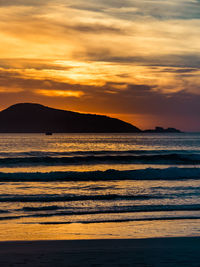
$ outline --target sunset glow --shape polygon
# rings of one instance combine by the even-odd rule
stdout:
[[[37,1],[27,0],[4,1],[0,0],[0,36],[1,40],[0,47],[1,54],[0,63],[0,86],[1,110],[17,102],[36,102],[56,108],[109,115],[126,120],[143,129],[157,125],[177,127],[183,130],[199,131],[200,95],[199,62],[200,58],[199,45],[200,40],[199,33],[200,22],[199,15],[199,0],[163,1],[159,0],[149,1],[130,0],[118,1],[91,0],[87,1],[80,0],[70,1],[60,0],[56,1],[48,0]]]

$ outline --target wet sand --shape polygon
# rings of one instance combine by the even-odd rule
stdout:
[[[167,266],[181,267],[188,266],[200,266],[200,237],[187,237],[185,238],[164,238],[142,239],[114,240],[80,240],[58,241],[33,241],[11,242],[0,242],[0,266],[4,267],[9,266],[29,266],[33,267],[44,266],[68,266],[72,267],[79,266],[128,266],[138,267],[136,266],[147,267],[154,266],[158,267]]]

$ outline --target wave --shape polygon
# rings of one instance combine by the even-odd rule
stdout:
[[[46,156],[12,157],[0,158],[0,167],[17,166],[41,166],[56,165],[58,166],[67,165],[96,164],[128,164],[172,164],[177,165],[175,164],[191,165],[191,164],[195,165],[200,164],[200,154],[196,153],[156,153],[151,151],[146,154],[130,154],[130,152],[124,152],[118,155],[114,154],[104,154],[105,152],[93,155],[87,155],[87,154],[75,156],[68,156],[70,155],[64,156]]]
[[[128,219],[127,217],[122,220],[129,221],[129,220],[133,221],[142,220],[140,221],[151,220],[165,220],[170,219],[170,215],[172,220],[179,219],[200,219],[199,215],[189,215],[185,214],[184,216],[180,214],[179,217],[176,213],[172,218],[172,215],[166,213],[165,217],[155,212],[163,212],[190,211],[188,212],[195,211],[200,211],[200,204],[186,204],[184,205],[141,205],[120,207],[118,206],[107,208],[100,210],[90,209],[92,210],[81,210],[81,207],[78,211],[77,209],[67,210],[68,208],[64,208],[60,206],[32,207],[27,206],[23,208],[15,211],[29,212],[21,215],[0,216],[0,220],[9,220],[25,218],[46,218],[50,217],[61,216],[70,217],[71,221],[66,223],[71,223],[72,221],[77,222],[83,222],[81,221],[77,221],[77,216],[91,215],[90,217],[84,217],[88,220],[83,223],[88,223],[99,222],[95,220],[89,221],[92,215],[102,215],[116,214],[121,215],[126,213],[130,214]],[[140,216],[136,213],[145,213],[150,211],[152,217],[144,218],[131,218],[130,220],[130,215],[135,216]],[[114,219],[114,222],[121,221],[121,219],[119,220]],[[106,222],[104,218],[101,222]],[[145,217],[145,214],[140,215]],[[112,217],[110,221],[113,221]],[[157,217],[162,216],[164,217]]]
[[[27,224],[42,224],[40,225],[63,224],[82,223],[82,224],[101,223],[116,223],[123,222],[150,221],[156,221],[181,220],[200,220],[200,216],[196,215],[190,216],[186,215],[188,216],[165,216],[161,217],[135,218],[125,218],[117,219],[113,218],[109,219],[104,219],[84,220],[80,220],[82,219],[77,220],[65,221],[45,222],[30,222]],[[43,214],[39,215],[35,215],[37,216],[32,215],[28,216],[10,216],[0,217],[0,221],[7,220],[13,220],[25,218],[38,217],[48,217],[47,215]],[[52,216],[56,216],[54,215],[49,215]]]
[[[192,179],[200,179],[200,168],[186,168],[171,167],[163,169],[150,168],[135,170],[127,170],[123,171],[117,170],[112,169],[104,171],[93,171],[77,172],[73,171],[65,172],[59,171],[61,172],[22,172],[10,173],[0,172],[0,182],[33,181],[31,182],[46,181],[96,181],[107,180],[105,181],[114,180],[169,180]]]
[[[60,216],[66,215],[64,216],[71,215],[84,215],[105,214],[115,214],[122,213],[147,212],[178,211],[200,211],[200,204],[185,204],[183,205],[141,205],[121,206],[123,207],[117,206],[112,206],[109,208],[94,209],[85,210],[84,208],[78,207],[77,206],[75,210],[68,207],[58,206],[52,205],[54,206],[46,206],[38,207],[26,206],[21,209],[21,211],[32,212],[49,211],[53,211],[53,213],[48,213],[47,216],[55,216],[62,215]],[[41,214],[37,214],[36,216],[40,215]],[[44,215],[43,213],[42,216]]]
[[[0,152],[0,158],[6,158],[12,157],[10,158],[37,157],[52,157],[69,156],[73,156],[102,155],[145,155],[170,154],[196,154],[200,154],[200,150],[96,150],[98,151],[93,150],[89,150],[85,151],[83,150],[81,151],[34,151],[14,152]]]
[[[53,202],[82,201],[91,201],[89,200],[95,201],[99,200],[103,201],[116,200],[139,200],[158,199],[163,198],[163,196],[149,195],[137,195],[133,196],[129,195],[119,195],[115,194],[101,195],[78,195],[80,196],[74,195],[57,195],[52,195],[6,195],[1,195],[0,198],[0,202]]]
[[[88,201],[110,201],[131,200],[140,200],[161,199],[174,199],[184,197],[198,197],[199,195],[199,191],[197,192],[189,192],[185,191],[187,192],[173,193],[169,193],[161,194],[163,193],[151,194],[126,194],[128,195],[122,194],[110,194],[98,195],[100,194],[92,195],[78,195],[60,194],[62,195],[56,194],[47,194],[21,195],[9,195],[11,194],[4,195],[0,195],[0,202],[55,202],[67,202]],[[57,209],[57,206],[53,206],[49,209]],[[47,207],[43,207],[45,208],[40,208],[43,209],[48,209]],[[35,210],[34,206],[32,209]]]
[[[0,210],[0,214],[5,213],[9,213],[9,211],[7,210]]]
[[[35,211],[33,212],[38,211],[52,211],[62,209],[64,208],[60,206],[56,206],[54,205],[52,206],[36,207],[23,207],[22,210],[25,211],[30,212]]]
[[[78,220],[73,222],[73,221],[55,222],[41,222],[38,224],[45,225],[53,225],[79,223],[84,224],[101,223],[112,223],[129,222],[146,221],[163,221],[186,220],[200,220],[200,216],[183,216],[177,217],[167,217],[149,218],[132,218],[112,219],[108,219],[94,220],[86,221]]]

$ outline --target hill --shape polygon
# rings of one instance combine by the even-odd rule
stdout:
[[[130,124],[118,119],[113,118],[106,116],[90,114],[85,114],[57,109],[52,108],[44,106],[39,104],[29,103],[20,103],[11,106],[8,108],[0,112],[0,133],[43,133],[47,132],[60,133],[124,133],[132,133],[141,132],[140,129]]]

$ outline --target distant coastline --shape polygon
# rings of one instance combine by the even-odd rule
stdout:
[[[38,104],[30,103],[18,103],[20,104],[15,104],[0,112],[0,133],[52,133],[50,134],[57,133],[181,133],[181,131],[177,129],[173,128],[169,128],[165,129],[161,127],[157,127],[154,129],[142,130],[135,126],[119,119],[109,117],[104,115],[86,114],[76,112],[57,109],[52,108]]]
[[[179,131],[181,130],[174,128],[170,128],[172,127],[164,129],[163,127],[157,127],[159,126],[155,127],[155,129],[150,129],[142,131],[145,133],[182,133],[182,131]]]

